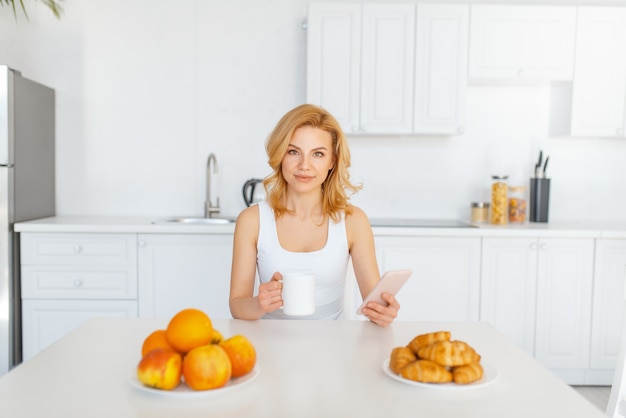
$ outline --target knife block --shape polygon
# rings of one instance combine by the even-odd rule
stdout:
[[[548,222],[549,208],[550,179],[542,178],[530,178],[530,222]]]

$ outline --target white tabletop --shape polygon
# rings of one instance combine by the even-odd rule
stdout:
[[[141,342],[151,331],[165,327],[167,320],[94,318],[0,379],[0,415],[13,418],[32,417],[86,418],[91,417],[121,418],[162,417],[192,418],[225,416],[235,417],[401,417],[526,418],[554,417],[583,418],[604,417],[603,413],[487,323],[475,322],[454,323],[398,322],[385,329],[365,321],[259,321],[215,320],[213,325],[227,337],[240,333],[247,336],[257,347],[259,374],[255,380],[217,396],[189,399],[167,397],[144,392],[132,386],[129,380],[140,358]],[[482,355],[483,362],[492,366],[499,374],[494,384],[474,389],[445,390],[412,386],[393,380],[383,372],[382,365],[393,347],[407,344],[415,335],[444,329],[452,332],[452,338],[467,341]]]

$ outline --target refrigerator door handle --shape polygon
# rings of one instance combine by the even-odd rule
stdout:
[[[4,164],[0,164],[0,168],[1,167],[13,168],[14,166],[14,164],[12,163],[8,163]]]

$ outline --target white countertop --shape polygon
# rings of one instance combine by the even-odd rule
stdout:
[[[258,377],[245,385],[206,398],[184,399],[146,392],[130,385],[140,356],[141,342],[151,331],[165,327],[168,320],[142,319],[98,318],[89,321],[37,355],[0,378],[0,397],[3,416],[14,418],[38,417],[59,418],[105,417],[109,418],[164,417],[191,418],[213,416],[237,418],[272,417],[304,418],[347,417],[384,417],[545,418],[549,417],[602,418],[604,414],[489,324],[481,322],[434,323],[430,322],[396,322],[385,329],[366,321],[214,320],[214,326],[226,337],[243,333],[257,348]],[[491,366],[497,375],[492,384],[481,387],[464,387],[446,390],[436,386],[418,387],[394,380],[384,373],[382,365],[394,347],[407,344],[416,334],[449,329],[453,338],[462,340],[473,346],[482,357],[482,362]]]
[[[396,226],[390,227],[372,226],[375,236],[433,236],[456,237],[516,237],[609,238],[622,239],[626,238],[626,222],[603,222],[585,221],[576,222],[529,223],[503,226],[483,225],[460,227],[410,227]],[[152,217],[118,217],[96,216],[55,216],[31,221],[16,223],[14,229],[18,232],[105,233],[146,233],[233,234],[235,223],[219,225],[180,224],[156,224],[152,222],[164,218]]]

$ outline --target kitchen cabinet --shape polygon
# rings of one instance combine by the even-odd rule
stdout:
[[[538,244],[536,238],[483,238],[482,243],[481,309],[480,319],[491,323],[531,355],[534,355],[536,294],[537,278],[537,254]]]
[[[411,133],[413,114],[413,76],[414,60],[415,4],[347,4],[311,3],[309,7],[307,46],[307,102],[319,105],[329,110],[338,120],[346,133],[372,134]]]
[[[579,7],[576,41],[575,75],[572,86],[571,111],[571,136],[589,136],[624,137],[626,90],[626,8],[614,7]]]
[[[569,384],[585,384],[585,370],[589,368],[589,343],[591,332],[591,296],[593,280],[594,250],[594,239],[539,239],[537,286],[537,308],[535,354],[536,358]]]
[[[479,319],[480,267],[480,238],[470,237],[414,237],[376,236],[377,258],[381,272],[400,269],[411,269],[413,274],[396,297],[401,305],[397,320],[444,321],[470,321]],[[360,295],[357,295],[357,307],[360,302]]]
[[[329,4],[309,3],[307,31],[307,102],[320,105],[328,109],[338,121],[346,133],[359,132],[360,120],[360,64],[361,4]]]
[[[359,134],[462,134],[465,129],[465,99],[467,72],[469,5],[409,4],[344,4],[312,3],[309,7],[307,53],[307,101],[325,107],[337,118],[346,133]]]
[[[141,290],[139,297],[139,316],[146,317],[169,318],[179,311],[186,308],[195,308],[205,311],[211,318],[232,318],[229,307],[230,276],[233,234],[139,234],[138,239],[139,246],[138,255],[139,286]]]
[[[626,239],[607,239],[601,238],[596,240],[593,294],[590,369],[587,375],[588,384],[610,385],[613,380],[613,373],[617,359],[622,328],[621,324],[623,308],[624,284],[626,269]]]
[[[469,80],[514,81],[535,81],[572,80],[573,76],[575,32],[576,24],[576,7],[557,6],[511,5],[471,5],[469,65]]]
[[[22,306],[23,315],[22,320],[22,353],[24,361],[28,360],[40,351],[47,347],[92,318],[103,317],[137,318],[137,302],[121,300],[97,300],[39,299],[37,300],[24,300]]]
[[[29,358],[90,318],[97,316],[137,317],[136,234],[114,234],[22,233],[20,237],[23,353],[24,360]]]
[[[589,342],[591,334],[591,299],[594,259],[594,240],[590,238],[484,238],[482,260],[483,269],[481,307],[481,320],[490,321],[522,347],[569,384],[587,384],[586,372],[589,367]]]
[[[416,22],[415,82],[413,132],[419,134],[462,134],[465,130],[465,107],[467,80],[469,5],[418,4]]]

